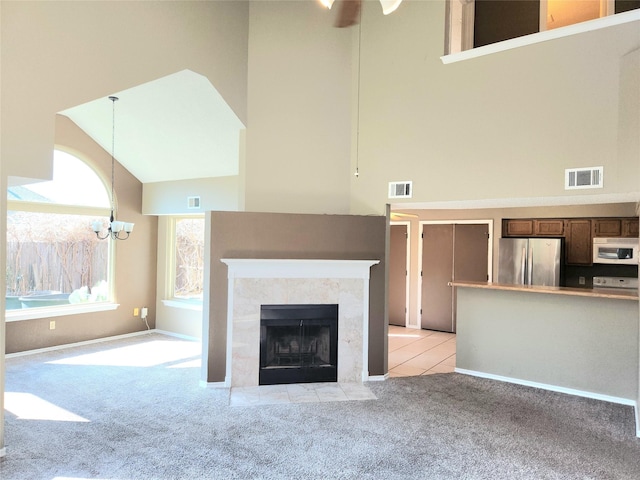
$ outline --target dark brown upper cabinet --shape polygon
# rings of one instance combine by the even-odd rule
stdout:
[[[521,236],[529,236],[533,235],[534,231],[533,223],[534,224],[533,219],[504,219],[503,222],[502,235],[503,237],[514,236],[516,237]]]
[[[534,222],[534,235],[541,236],[563,236],[564,232],[565,220],[561,219],[535,219]]]
[[[622,237],[639,237],[639,218],[623,218],[622,221]]]
[[[618,237],[622,236],[622,222],[620,218],[597,218],[593,220],[593,237]]]

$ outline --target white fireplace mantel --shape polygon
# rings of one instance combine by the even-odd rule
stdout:
[[[334,303],[339,305],[338,332],[338,382],[356,382],[368,380],[369,289],[370,268],[380,260],[271,259],[225,259],[220,260],[228,266],[227,337],[227,352],[225,385],[229,387],[258,386],[260,311],[261,304],[285,304]]]
[[[356,278],[369,279],[371,266],[378,264],[380,260],[333,260],[311,259],[244,259],[221,259],[222,262],[228,265],[228,278]]]

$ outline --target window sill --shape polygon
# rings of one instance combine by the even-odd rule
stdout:
[[[168,299],[166,300],[162,300],[163,305],[170,307],[191,310],[198,311],[202,312],[202,302],[200,301],[187,300],[175,299]]]
[[[555,29],[536,33],[499,42],[452,54],[440,57],[442,62],[445,64],[455,63],[461,61],[480,57],[546,41],[610,27],[640,20],[640,10],[634,10]]]
[[[110,303],[93,303],[91,304],[80,304],[57,307],[52,307],[30,308],[15,310],[9,310],[5,311],[5,322],[9,322],[63,316],[114,310],[118,308],[120,304]]]

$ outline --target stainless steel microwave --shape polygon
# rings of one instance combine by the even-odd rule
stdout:
[[[595,237],[593,240],[593,264],[625,264],[638,265],[638,252],[639,242],[637,238],[615,238]]]

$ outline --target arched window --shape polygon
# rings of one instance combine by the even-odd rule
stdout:
[[[66,152],[54,150],[53,180],[8,188],[7,209],[7,229],[6,300],[7,320],[18,319],[25,309],[47,308],[46,316],[51,316],[51,310],[59,310],[59,314],[72,313],[68,310],[73,306],[94,305],[111,301],[110,287],[111,265],[110,259],[111,251],[110,240],[99,241],[91,227],[93,220],[107,221],[110,213],[110,198],[104,183],[92,168],[85,162]]]

